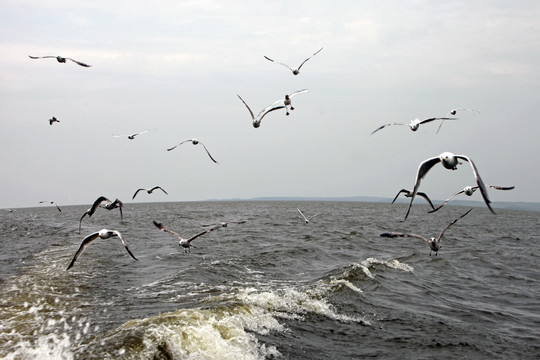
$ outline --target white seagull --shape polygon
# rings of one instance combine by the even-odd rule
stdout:
[[[457,195],[464,193],[468,196],[470,196],[480,187],[478,186],[473,186],[475,187],[467,186],[465,188],[453,194],[447,199],[439,206],[428,212],[430,213],[434,212],[438,210],[444,206],[447,202]],[[499,186],[489,185],[489,187],[498,190],[511,190],[515,188],[514,186],[507,187],[503,187]]]
[[[52,125],[54,124],[52,123],[58,122],[58,123],[60,122],[57,118],[53,116],[52,118],[48,120],[51,126]]]
[[[176,145],[171,148],[167,149],[167,151],[170,151],[183,144],[184,143],[188,142],[192,142],[193,145],[197,145],[198,144],[202,145],[204,149],[210,158],[214,163],[218,163],[212,156],[209,152],[204,144],[200,142],[196,139],[191,139],[183,141]]]
[[[149,131],[147,130],[142,132],[129,135],[120,135],[114,134],[111,136],[116,137],[126,137],[131,140],[133,140],[136,136],[147,133]]]
[[[442,152],[439,156],[428,159],[422,162],[419,167],[417,173],[415,183],[411,197],[411,201],[404,220],[408,217],[415,195],[416,195],[422,179],[433,166],[439,163],[441,163],[446,169],[457,170],[457,165],[462,164],[458,161],[460,160],[468,161],[471,166],[476,180],[486,204],[492,213],[495,213],[491,207],[486,187],[483,182],[474,163],[469,157],[462,155],[458,155],[448,152]]]
[[[201,224],[202,227],[218,227],[216,228],[223,227],[227,227],[229,223],[230,224],[243,224],[247,222],[245,220],[241,220],[242,221],[240,221],[220,222],[211,224]]]
[[[145,191],[149,194],[151,194],[154,190],[159,189],[163,191],[164,193],[168,195],[168,194],[164,189],[159,186],[156,186],[150,189],[145,189],[141,188],[136,191],[133,196],[132,199],[134,199],[136,195],[137,195],[139,191]]]
[[[126,249],[129,254],[133,259],[138,260],[133,254],[128,247],[127,243],[123,238],[120,232],[113,230],[102,229],[102,230],[93,233],[85,237],[82,242],[79,248],[75,254],[71,262],[66,270],[68,270],[73,266],[75,262],[88,245],[98,238],[107,239],[113,237],[117,237],[121,240],[123,245]]]
[[[372,135],[376,132],[386,127],[393,125],[405,125],[409,126],[412,131],[417,131],[420,125],[423,124],[434,121],[439,120],[457,120],[457,118],[441,117],[433,117],[435,118],[430,118],[422,120],[421,120],[417,118],[413,120],[412,120],[408,123],[398,123],[396,122],[383,125],[371,132],[371,136]]]
[[[28,56],[32,59],[49,58],[54,58],[60,63],[66,63],[66,60],[70,60],[81,66],[86,67],[90,67],[93,65],[89,65],[73,59],[71,58],[64,57],[58,56],[30,56],[30,55]]]
[[[451,110],[446,114],[445,118],[451,115],[454,116],[456,115],[458,111],[466,111],[479,113],[479,111],[473,109],[463,108],[456,108]],[[438,128],[436,133],[438,133],[440,130],[444,122],[444,119],[440,124]]]
[[[309,57],[302,62],[299,67],[294,69],[283,63],[279,62],[277,62],[274,60],[266,56],[263,57],[267,59],[267,60],[271,61],[286,67],[290,70],[292,71],[293,75],[298,75],[300,71],[300,68],[312,57],[319,53],[323,48],[321,48]]]
[[[39,201],[39,203],[49,203],[55,205],[58,211],[61,212],[62,212],[62,211],[58,205],[53,201]]]
[[[161,223],[158,222],[154,220],[153,222],[156,227],[161,230],[165,232],[167,232],[173,235],[179,239],[179,246],[185,247],[184,248],[185,253],[190,252],[190,248],[192,247],[191,242],[192,241],[198,237],[208,233],[217,229],[221,227],[221,225],[214,226],[209,229],[199,233],[195,235],[188,239],[183,238],[182,236],[175,232],[171,230],[170,230]]]
[[[307,89],[303,89],[294,92],[290,94],[286,94],[284,98],[273,103],[272,106],[276,106],[279,104],[283,104],[286,110],[286,114],[288,117],[289,113],[289,108],[291,111],[295,109],[294,108],[291,103],[291,97],[292,97],[296,95],[304,93],[310,91]]]
[[[97,209],[101,204],[102,202],[106,202],[104,208],[108,210],[113,210],[111,209],[119,208],[120,213],[121,217],[121,223],[123,220],[123,216],[122,209],[123,203],[118,199],[117,199],[113,202],[107,198],[103,196],[100,196],[100,197],[96,199],[91,207],[80,217],[79,232],[80,235],[82,221],[85,216],[87,216],[91,217]]]
[[[412,197],[413,193],[410,191],[405,189],[401,189],[397,194],[393,200],[392,203],[393,204],[399,196],[400,194],[404,193],[404,196],[407,197]],[[436,209],[435,208],[433,204],[427,195],[423,192],[417,192],[417,195],[422,197],[428,202],[432,209]]]
[[[406,233],[390,232],[380,234],[381,237],[389,237],[393,238],[398,237],[411,237],[420,239],[425,241],[429,245],[430,249],[430,257],[432,251],[435,252],[435,256],[437,256],[438,252],[441,248],[440,241],[444,233],[448,228],[454,224],[460,219],[467,215],[472,209],[470,209],[458,218],[454,220],[445,227],[437,238],[432,237],[429,239],[423,236],[417,234],[411,233]]]
[[[307,224],[311,221],[312,217],[313,219],[314,217],[319,215],[321,213],[316,213],[316,214],[311,216],[308,218],[305,216],[299,208],[297,208],[298,211],[305,222]]]
[[[260,127],[260,124],[265,115],[269,113],[270,112],[280,109],[285,108],[285,105],[280,106],[276,106],[273,104],[271,105],[259,112],[259,114],[255,117],[252,111],[245,101],[237,94],[237,95],[244,104],[248,110],[251,116],[252,120],[253,127],[256,128]]]

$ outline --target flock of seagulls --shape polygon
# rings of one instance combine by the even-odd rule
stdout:
[[[494,214],[486,187],[480,176],[477,168],[472,159],[464,155],[458,155],[448,152],[444,152],[437,156],[429,158],[421,162],[418,168],[412,192],[402,188],[392,201],[392,205],[401,194],[411,199],[404,220],[409,216],[416,195],[424,198],[431,207],[431,213],[439,210],[449,201],[459,194],[464,193],[469,196],[479,189],[485,203],[489,210]],[[453,194],[436,208],[426,194],[418,191],[422,180],[433,167],[440,163],[445,169],[456,170],[461,161],[468,162],[472,169],[477,185],[473,187],[469,186]],[[308,89],[302,89],[285,95],[282,99],[277,100],[262,110],[255,116],[252,110],[240,95],[236,94],[248,110],[251,117],[253,128],[259,128],[263,118],[270,113],[284,108],[287,117],[294,108],[291,101],[294,96],[308,92]],[[192,241],[199,237],[223,227],[227,227],[229,223],[236,224],[242,224],[246,221],[224,222],[212,224],[202,224],[206,229],[188,238],[183,237],[154,219],[155,227],[176,237],[187,254],[193,246]],[[372,131],[371,135],[387,127],[395,125],[406,125],[415,133],[421,125],[436,121],[440,121],[437,134],[446,120],[459,120],[454,117],[459,111],[479,112],[473,109],[463,108],[455,108],[442,117],[433,117],[422,120],[417,118],[407,123],[396,122],[384,124]],[[121,233],[115,230],[102,229],[85,237],[67,269],[71,269],[86,247],[97,239],[119,238],[128,253],[134,260],[138,260],[130,250]],[[470,213],[471,209],[445,226],[438,237],[427,238],[413,233],[397,232],[384,232],[379,236],[391,238],[404,237],[417,238],[426,242],[430,248],[430,256],[433,251],[437,255],[441,247],[440,242],[443,235],[452,225]],[[79,233],[80,235],[82,221],[86,216],[91,217],[99,207],[109,210],[119,208],[122,223],[123,219],[122,209],[123,203],[118,199],[112,201],[101,195],[81,217],[79,223]],[[287,67],[296,77],[305,63],[324,49],[322,47],[303,61],[296,69],[282,62],[278,62],[267,56],[263,56],[266,60]],[[28,56],[32,59],[54,58],[60,63],[65,63],[69,60],[83,67],[90,67],[91,65],[66,57],[56,56]],[[166,150],[171,151],[185,143],[190,142],[194,145],[200,144],[214,163],[218,163],[210,153],[205,145],[196,139],[188,139]],[[156,185],[152,188],[139,188],[133,195],[133,200],[140,191],[145,191],[149,194],[156,190],[160,190],[164,193],[169,194],[161,187]],[[298,208],[296,208],[302,220],[307,224],[320,213],[308,217]],[[133,141],[136,136],[147,133],[147,131],[125,135],[113,134],[113,137],[126,137]],[[497,190],[510,190],[515,187],[489,186]],[[56,122],[60,122],[55,116],[48,120],[51,126]],[[54,202],[50,201],[60,212],[61,210]],[[44,203],[49,201],[40,201]]]

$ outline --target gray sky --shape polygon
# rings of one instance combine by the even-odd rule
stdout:
[[[402,188],[412,188],[419,162],[447,151],[472,157],[486,185],[516,186],[515,191],[489,191],[492,201],[540,201],[537,185],[540,171],[538,149],[540,95],[540,2],[536,1],[310,1],[130,1],[4,0],[0,5],[0,98],[2,131],[0,136],[3,170],[0,208],[38,206],[39,200],[53,200],[60,205],[92,203],[99,195],[128,202],[137,188],[161,185],[170,195],[139,193],[135,201],[181,201],[260,196],[373,196],[392,197]],[[470,165],[464,164],[455,172],[437,166],[426,176],[420,189],[435,199],[443,199],[467,185],[475,185]],[[250,114],[235,94],[240,94],[255,113],[288,93],[305,88],[311,91],[293,98],[295,109],[288,118],[280,110],[267,115],[259,129],[252,128]],[[460,120],[446,123],[436,135],[437,123],[424,124],[416,133],[403,126],[390,126],[370,137],[370,132],[382,124],[443,115],[455,107],[474,108],[481,113],[458,113]],[[305,64],[297,77],[280,65],[264,60],[263,54],[295,67],[322,46],[324,50]],[[53,59],[30,60],[27,55],[63,55],[94,65],[86,69],[73,63],[59,64]],[[212,163],[202,147],[185,144],[170,152],[165,150],[191,137],[201,140],[220,164]],[[115,138],[111,134],[129,134],[150,130],[134,140]],[[54,115],[62,122],[50,126],[47,120]],[[478,192],[471,199],[482,200]]]

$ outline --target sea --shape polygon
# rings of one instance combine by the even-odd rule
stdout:
[[[540,211],[498,209],[492,214],[484,207],[476,207],[445,232],[437,256],[421,239],[380,237],[382,232],[406,232],[437,238],[444,227],[467,211],[469,207],[447,206],[430,215],[425,204],[414,205],[407,221],[402,221],[408,204],[323,201],[205,201],[124,204],[122,221],[118,210],[99,209],[92,217],[84,217],[79,235],[79,219],[89,206],[46,206],[0,211],[0,358],[7,359],[442,359],[538,359],[540,355],[540,241]],[[117,237],[92,241],[70,270],[66,269],[85,236],[105,228],[119,231],[138,260],[131,258]],[[205,229],[204,224],[228,222],[227,226],[196,238],[190,252],[179,246],[178,239],[154,226],[154,219],[187,239]],[[301,219],[297,208],[308,217],[320,213],[307,224]]]

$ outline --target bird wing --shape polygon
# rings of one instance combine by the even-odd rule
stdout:
[[[417,192],[417,195],[422,197],[428,202],[432,209],[436,209],[435,208],[433,204],[427,195],[423,192]]]
[[[107,198],[103,196],[100,196],[100,197],[96,199],[89,211],[87,211],[87,215],[90,217],[92,216],[95,211],[100,205],[103,201],[110,202],[108,203],[112,202]]]
[[[300,209],[297,208],[298,211],[302,217],[305,221],[309,221],[308,220],[305,216]]]
[[[187,240],[187,243],[190,244],[191,242],[192,241],[200,236],[201,236],[210,232],[218,229],[222,227],[221,224],[219,224],[209,229],[199,233],[193,236]]]
[[[438,156],[426,160],[420,164],[417,173],[414,187],[412,192],[411,199],[407,212],[405,216],[404,221],[408,217],[414,198],[418,190],[420,183],[422,179],[433,166],[440,162],[440,160]]]
[[[491,185],[488,187],[498,190],[511,190],[515,188],[515,186],[504,187]]]
[[[120,233],[120,232],[113,230],[114,233],[119,237],[122,242],[123,245],[129,254],[132,258],[138,261],[138,260],[133,254],[130,250],[128,246],[126,241],[125,241]]]
[[[316,214],[311,216],[311,217],[308,218],[308,220],[310,220],[319,215],[320,215],[320,213],[316,213]]]
[[[471,159],[466,156],[460,155],[456,155],[456,158],[464,160],[470,163],[472,170],[483,198],[487,206],[492,213],[495,214],[495,213],[490,204],[491,202],[488,196],[487,189],[479,174],[477,169],[474,163]]]
[[[270,107],[264,110],[260,113],[258,114],[258,118],[259,122],[269,113],[276,110],[285,108],[284,104],[283,106],[279,106],[270,108]]]
[[[199,144],[201,144],[205,150],[208,155],[214,163],[218,163],[212,156],[209,152],[206,147],[203,143],[199,142]]]
[[[71,58],[65,58],[70,60],[81,66],[86,67],[90,67],[93,65],[89,65],[79,61],[75,60]]]
[[[190,138],[189,140],[187,140],[183,141],[171,148],[167,149],[167,151],[170,151],[183,144],[184,143],[192,141]]]
[[[435,118],[430,118],[420,121],[419,124],[422,124],[430,122],[437,120],[443,120],[441,121],[448,120],[457,120],[458,118],[440,117],[433,117]]]
[[[162,224],[154,220],[153,222],[156,227],[161,230],[165,232],[167,232],[178,238],[179,240],[183,240],[182,236],[175,232],[169,229]]]
[[[465,192],[465,189],[463,189],[453,194],[448,198],[440,205],[436,208],[432,209],[434,210],[429,211],[429,213],[432,213],[439,210],[441,208],[449,201],[454,197],[460,194]]]
[[[285,64],[280,62],[277,62],[276,61],[266,56],[263,57],[272,62],[276,62],[278,64],[279,64],[288,68],[289,70],[294,71],[292,68]]]
[[[156,186],[152,188],[151,191],[153,191],[157,189],[159,189],[163,191],[164,193],[168,195],[168,194],[164,189],[159,186]]]
[[[386,127],[393,125],[407,125],[409,124],[401,123],[389,123],[384,125],[383,125],[371,132],[371,136],[372,135],[376,132]]]
[[[250,113],[251,116],[254,121],[255,119],[254,115],[252,111],[245,101],[240,97],[241,96],[237,94],[238,98],[242,101]]]
[[[417,238],[429,243],[430,240],[420,235],[412,233],[405,233],[391,232],[387,232],[385,233],[381,233],[380,236],[383,237],[388,237],[392,238],[401,237],[408,237]]]
[[[75,262],[88,245],[99,237],[99,232],[94,232],[84,238],[79,248],[75,254],[71,262],[66,270],[68,270],[73,266]]]
[[[48,58],[56,58],[56,56],[30,56],[29,54],[29,57],[33,59]]]
[[[405,189],[401,189],[396,195],[392,202],[392,204],[394,203],[401,193],[410,193],[409,191]]]
[[[294,92],[290,94],[289,93],[289,97],[292,97],[299,94],[304,93],[309,91],[309,89],[301,89],[303,90],[299,90]]]
[[[462,215],[454,220],[445,227],[441,232],[437,239],[437,241],[440,240],[446,230],[454,224],[459,220],[465,216],[471,211],[472,211],[472,208],[470,209]]]
[[[62,213],[62,211],[59,206],[55,203],[54,204],[60,213],[61,211]]]
[[[138,193],[138,192],[142,190],[146,191],[146,189],[141,189],[143,188],[139,189],[134,193],[134,194],[132,198],[132,201]]]
[[[309,57],[303,61],[300,65],[297,70],[301,70],[300,69],[304,64],[306,62],[312,57],[319,53],[323,49],[321,46],[321,48]]]

